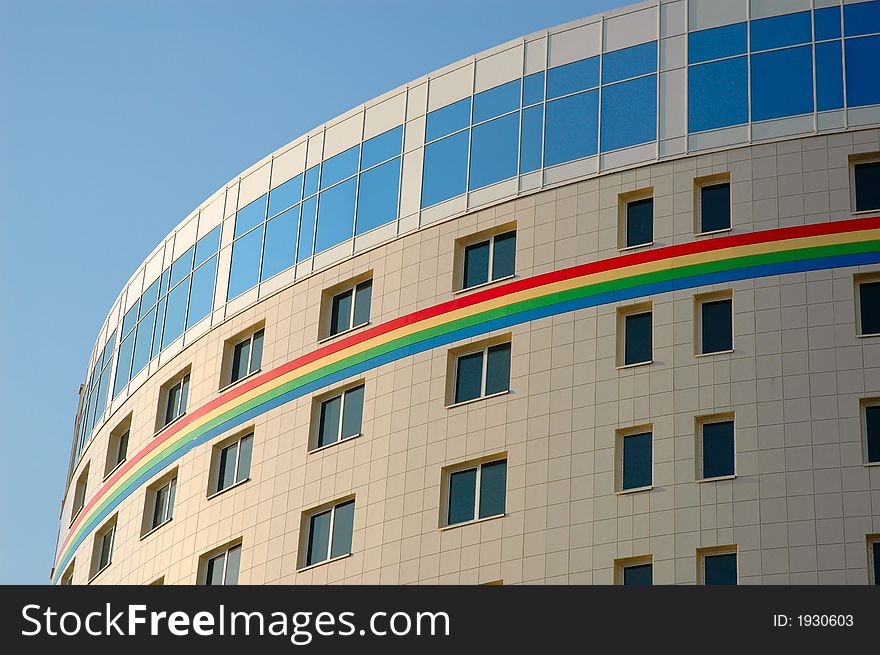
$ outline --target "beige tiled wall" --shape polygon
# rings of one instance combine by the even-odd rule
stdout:
[[[655,583],[695,583],[695,549],[736,543],[741,583],[867,583],[866,534],[880,532],[880,468],[862,465],[858,399],[880,393],[880,339],[855,338],[852,276],[864,267],[770,277],[654,295],[654,364],[619,371],[614,358],[616,304],[541,319],[512,328],[511,393],[460,407],[445,408],[446,347],[412,356],[365,373],[364,435],[309,455],[310,397],[302,398],[255,418],[251,481],[207,499],[212,444],[201,445],[180,460],[174,520],[145,538],[139,538],[147,484],[120,505],[113,562],[94,583],[149,583],[163,575],[167,584],[195,583],[200,555],[235,538],[243,541],[240,583],[484,583],[612,583],[614,559],[652,554]],[[848,155],[880,149],[880,131],[875,129],[740,148],[655,164],[562,186],[431,226],[362,254],[285,289],[213,329],[157,371],[119,410],[91,443],[72,479],[91,460],[89,494],[101,486],[109,430],[132,411],[131,455],[152,440],[160,385],[191,364],[190,409],[217,397],[224,340],[265,320],[264,371],[316,348],[321,290],[370,269],[374,272],[372,323],[380,323],[452,298],[454,241],[474,232],[512,221],[517,223],[517,275],[523,277],[617,256],[618,194],[653,185],[655,201],[654,248],[693,240],[693,178],[728,171],[732,179],[733,233],[850,218]],[[504,517],[439,531],[441,467],[505,450],[508,454],[507,513]],[[352,556],[297,573],[302,511],[353,493],[356,499]],[[694,416],[735,411],[738,476],[734,480],[694,483]],[[734,292],[735,352],[701,359],[693,355],[693,295],[726,287]],[[654,488],[638,493],[614,494],[614,430],[644,423],[654,424]],[[87,538],[76,554],[75,583],[87,582],[94,538]]]

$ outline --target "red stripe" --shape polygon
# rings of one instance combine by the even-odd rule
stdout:
[[[64,545],[93,506],[111,486],[162,443],[168,440],[192,422],[233,399],[282,375],[321,358],[397,329],[433,317],[517,292],[587,275],[680,256],[740,246],[806,237],[871,229],[880,227],[880,216],[870,217],[746,233],[674,245],[620,256],[513,281],[509,283],[464,296],[400,317],[350,336],[306,354],[252,379],[221,395],[192,413],[188,414],[160,433],[142,450],[113,475],[82,510],[68,533]]]

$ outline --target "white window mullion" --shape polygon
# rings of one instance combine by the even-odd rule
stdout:
[[[238,471],[240,458],[241,448],[241,439],[237,440],[236,456],[234,464],[233,476],[231,484],[235,484],[238,480]]]
[[[492,273],[494,261],[494,248],[495,236],[493,235],[489,240],[488,244],[489,248],[488,266],[487,275],[487,282],[493,281],[493,277]]]
[[[347,391],[339,395],[340,401],[340,410],[338,423],[337,430],[337,442],[341,441],[343,436],[343,429],[345,406],[345,398]]]
[[[335,506],[330,509],[331,514],[329,528],[327,549],[324,560],[328,560],[332,551],[333,531],[335,519]]]
[[[481,475],[482,463],[476,467],[475,484],[475,496],[474,503],[473,520],[479,519],[479,502],[481,486]]]
[[[486,391],[488,363],[488,347],[482,351],[483,355],[482,360],[481,383],[481,390],[480,397],[486,397]]]
[[[354,325],[355,308],[357,285],[354,285],[351,290],[351,301],[350,308],[348,326],[348,330],[355,326]]]

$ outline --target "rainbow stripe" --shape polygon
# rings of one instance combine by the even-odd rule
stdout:
[[[224,393],[162,431],[109,478],[79,514],[61,544],[53,581],[57,583],[77,548],[127,497],[152,477],[196,447],[272,409],[344,379],[396,360],[480,334],[549,316],[636,297],[705,285],[772,275],[880,263],[880,216],[722,237],[649,250],[514,281],[465,296],[381,324],[318,349],[256,377]]]

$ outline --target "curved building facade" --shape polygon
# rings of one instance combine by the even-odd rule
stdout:
[[[637,4],[517,39],[411,82],[307,133],[241,173],[188,215],[136,270],[112,306],[95,344],[81,391],[52,581],[57,584],[478,583],[874,583],[880,571],[880,31],[880,0],[666,0]]]

